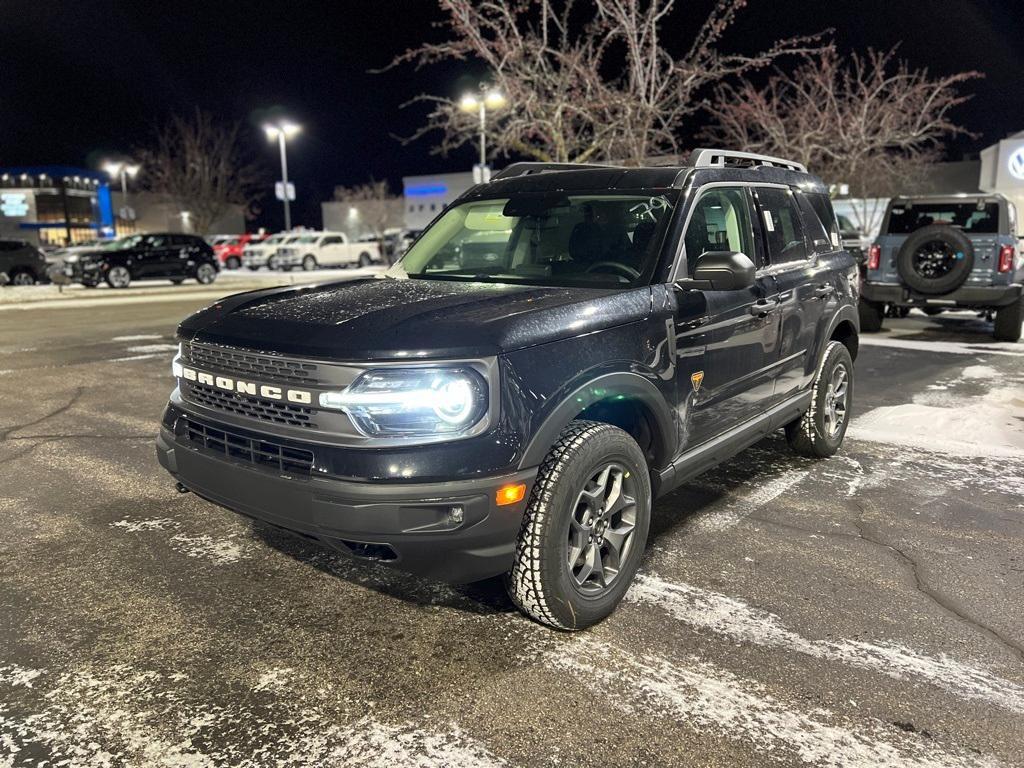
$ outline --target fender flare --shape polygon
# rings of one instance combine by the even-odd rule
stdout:
[[[815,358],[816,364],[820,359],[824,349],[838,327],[842,322],[847,321],[852,324],[858,336],[860,332],[860,325],[859,316],[856,307],[851,304],[845,304],[839,308],[831,319],[824,334],[818,341],[817,350],[817,354]]]
[[[653,438],[657,443],[657,454],[668,460],[674,454],[675,422],[671,408],[659,390],[651,381],[639,374],[631,372],[613,372],[600,375],[562,396],[558,403],[547,415],[539,428],[535,430],[528,443],[519,464],[519,469],[533,467],[540,464],[566,426],[582,411],[594,404],[611,399],[610,392],[615,396],[624,395],[641,403],[654,419],[652,426]]]

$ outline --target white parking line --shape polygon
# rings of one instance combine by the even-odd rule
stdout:
[[[896,643],[878,644],[849,639],[817,640],[805,637],[787,628],[776,615],[754,608],[739,600],[683,583],[672,583],[652,575],[640,574],[627,595],[628,600],[655,606],[689,626],[723,635],[735,641],[792,652],[880,673],[898,680],[914,678],[935,686],[963,699],[984,701],[1016,713],[1024,714],[1024,688],[979,667],[961,663],[944,654],[937,657],[925,654]]]
[[[860,725],[821,707],[803,713],[774,698],[763,686],[693,657],[681,665],[653,654],[635,654],[586,636],[577,636],[546,657],[550,664],[573,674],[574,680],[605,700],[627,712],[641,714],[648,725],[652,716],[662,717],[699,732],[713,731],[782,764],[798,763],[835,768],[963,768],[998,765],[994,760],[961,752],[946,751],[930,740],[871,719]]]
[[[1024,356],[1024,344],[1004,342],[982,343],[966,343],[942,341],[926,341],[906,339],[895,337],[882,337],[866,334],[862,334],[859,339],[860,346],[884,347],[918,351],[967,355],[978,355],[982,354]]]

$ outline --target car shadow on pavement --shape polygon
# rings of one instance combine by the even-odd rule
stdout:
[[[333,577],[409,603],[441,606],[476,614],[514,613],[517,609],[506,594],[501,577],[463,585],[451,585],[408,574],[377,562],[358,559],[298,534],[253,519],[251,523],[252,532],[259,540],[283,554]]]

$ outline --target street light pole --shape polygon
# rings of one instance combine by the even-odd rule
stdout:
[[[487,108],[496,109],[503,107],[507,103],[504,95],[498,89],[481,84],[477,93],[468,93],[463,96],[460,102],[460,108],[464,111],[469,112],[478,111],[479,120],[480,171],[482,180],[487,163],[486,148],[486,122]]]
[[[285,230],[290,231],[291,227],[290,210],[290,206],[288,190],[288,177],[287,162],[286,143],[285,136],[283,131],[279,131],[278,134],[283,187],[283,196]]]
[[[286,231],[290,231],[291,225],[289,190],[286,147],[287,139],[295,135],[300,129],[299,125],[286,121],[263,125],[269,140],[277,139],[279,147],[282,178],[282,199],[284,211],[284,222]]]
[[[103,167],[111,177],[120,177],[122,196],[121,214],[130,214],[131,210],[128,203],[128,176],[134,178],[140,170],[140,166],[126,161],[113,161],[105,163]],[[127,220],[135,218],[129,215],[122,215],[122,219]]]
[[[479,107],[480,129],[480,164],[482,170],[486,165],[486,109],[485,100],[481,98]]]

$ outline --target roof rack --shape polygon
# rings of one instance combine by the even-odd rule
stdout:
[[[688,164],[695,168],[719,168],[726,167],[729,161],[741,161],[760,166],[777,167],[807,174],[807,169],[805,165],[786,159],[765,155],[744,152],[704,148],[697,148],[691,154]]]
[[[615,168],[615,166],[596,164],[540,162],[517,162],[506,167],[491,177],[491,181],[548,172],[607,169]]]

